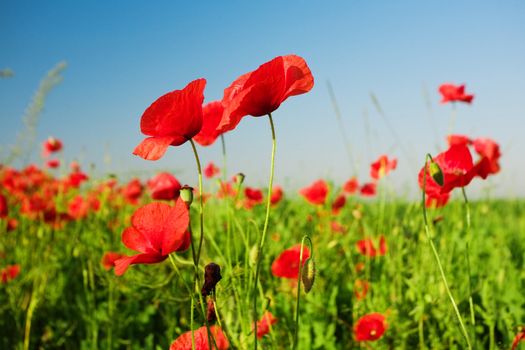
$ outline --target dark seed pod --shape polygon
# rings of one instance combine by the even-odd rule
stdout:
[[[302,274],[301,278],[304,286],[305,292],[308,293],[311,289],[314,283],[315,279],[316,270],[315,269],[315,262],[313,259],[309,258],[305,261],[305,263],[302,269]]]
[[[210,263],[205,266],[204,281],[203,288],[202,286],[201,292],[203,296],[209,295],[213,292],[215,292],[215,288],[217,284],[222,278],[220,271],[220,266],[214,263]]]

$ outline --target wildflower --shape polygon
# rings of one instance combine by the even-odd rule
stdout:
[[[300,194],[310,203],[316,205],[323,205],[326,200],[328,192],[328,185],[324,180],[320,179],[311,184],[311,185],[300,190]]]
[[[359,240],[356,244],[358,249],[361,254],[366,256],[373,257],[378,255],[383,256],[387,253],[387,247],[385,237],[381,234],[379,242],[379,247],[377,250],[372,239],[368,238],[367,239]]]
[[[46,164],[47,167],[50,168],[54,169],[59,167],[60,165],[60,160],[56,159],[51,159],[47,161]]]
[[[16,278],[20,272],[20,265],[16,264],[5,267],[1,270],[0,271],[0,279],[3,284],[5,284],[12,280]]]
[[[366,183],[362,185],[360,189],[360,193],[362,196],[371,197],[375,195],[376,195],[376,184],[372,182],[370,183]]]
[[[208,339],[207,328],[204,326],[194,331],[195,346],[195,350],[207,350],[211,349],[216,350],[225,350],[229,349],[229,343],[225,336],[220,327],[214,325],[209,327],[210,329],[210,334],[213,338],[212,342],[212,346],[208,343]],[[192,332],[188,331],[179,336],[170,346],[170,350],[192,350]]]
[[[381,155],[375,162],[371,164],[370,171],[371,178],[375,180],[378,180],[389,173],[391,171],[396,169],[397,163],[397,158],[390,159],[385,155]]]
[[[368,281],[359,279],[356,279],[354,283],[354,294],[357,300],[361,300],[365,298],[367,294],[370,287],[370,285]]]
[[[210,162],[204,169],[204,174],[206,178],[212,178],[220,173],[220,169],[212,162]]]
[[[136,178],[131,180],[121,189],[124,198],[128,203],[133,204],[137,204],[139,199],[142,195],[144,187],[143,186],[139,179]]]
[[[170,145],[175,146],[181,145],[192,138],[201,130],[202,124],[202,103],[204,99],[203,93],[206,82],[206,79],[198,79],[191,82],[182,90],[175,90],[164,95],[159,98],[146,109],[141,118],[141,132],[149,137],[143,140],[135,149],[132,153],[148,160],[157,160],[162,157]]]
[[[520,331],[517,333],[513,341],[512,345],[511,350],[513,350],[517,349],[518,345],[521,341],[525,339],[525,327],[521,327]]]
[[[151,197],[156,200],[176,200],[179,196],[181,185],[175,176],[167,172],[161,172],[152,178],[148,180],[147,185],[151,193]]]
[[[115,252],[106,252],[103,256],[101,260],[101,263],[105,270],[108,271],[115,266],[115,261],[123,257],[125,257],[125,255]]]
[[[385,320],[385,316],[379,313],[371,313],[361,317],[357,322],[354,327],[354,336],[357,341],[374,341],[380,339],[383,335],[387,328],[387,325]]]
[[[270,327],[279,321],[275,318],[271,312],[267,310],[268,311],[265,311],[261,318],[257,323],[257,338],[261,339],[262,337],[270,332]]]
[[[279,203],[282,199],[284,194],[283,190],[281,186],[273,186],[272,190],[271,195],[270,201],[272,205],[275,205]]]
[[[44,158],[48,157],[51,153],[55,153],[60,151],[61,149],[62,151],[63,146],[62,142],[60,140],[53,137],[49,137],[42,145],[42,155]]]
[[[345,183],[343,187],[344,192],[345,192],[349,194],[353,194],[358,190],[359,186],[359,184],[357,179],[355,176],[351,178],[346,182]]]
[[[215,101],[207,104],[203,106],[202,111],[202,127],[200,131],[194,136],[194,140],[202,146],[207,146],[213,144],[219,135],[220,136],[223,132],[217,129],[219,122],[221,121],[224,109],[221,101]]]
[[[295,55],[279,56],[264,64],[254,71],[245,74],[236,79],[229,87],[225,89],[222,101],[224,112],[218,129],[224,131],[233,130],[244,116],[249,115],[256,117],[266,115],[277,109],[288,97],[305,93],[311,90],[314,82],[313,77],[304,59]]]
[[[297,244],[297,245],[285,250],[276,258],[272,264],[271,269],[274,276],[283,278],[292,279],[297,279],[299,274],[300,253],[301,249],[301,244]],[[310,252],[307,247],[303,247],[303,254],[302,261],[303,265],[310,256]]]
[[[337,215],[344,206],[346,203],[346,196],[345,198],[344,194],[339,194],[341,195],[337,196],[332,205],[332,213],[336,215]]]
[[[469,94],[471,95],[465,94],[465,84],[459,86],[452,84],[443,84],[439,87],[439,91],[442,96],[441,103],[456,102],[460,102],[471,103],[475,95]]]
[[[247,208],[251,208],[254,206],[263,202],[263,194],[261,190],[256,188],[246,187],[244,192],[246,198],[245,205]]]

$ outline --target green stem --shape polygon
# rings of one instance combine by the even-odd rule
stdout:
[[[426,195],[426,186],[427,168],[428,160],[432,161],[432,157],[427,153],[425,160],[425,164],[423,174],[422,206],[423,210],[424,224],[425,228],[425,232],[433,253],[438,266],[439,271],[445,288],[455,312],[467,344],[468,349],[471,350],[472,348],[467,330],[466,330],[463,319],[459,311],[458,307],[450,290],[443,268],[440,258],[432,239],[429,228],[426,207],[425,203]]]
[[[223,161],[223,165],[222,174],[223,182],[226,183],[227,179],[227,157],[226,150],[225,139],[223,134],[220,135],[222,148]]]
[[[276,142],[275,130],[273,122],[271,113],[268,114],[271,129],[272,139],[272,146],[270,170],[270,175],[269,179],[267,199],[266,204],[266,212],[264,224],[258,251],[257,257],[255,279],[253,289],[253,312],[252,316],[254,324],[254,349],[257,349],[257,289],[259,278],[260,269],[260,265],[262,258],[263,254],[263,250],[268,227],[270,213],[271,203],[271,196],[273,183],[274,173],[275,158]]]
[[[303,249],[305,240],[307,240],[309,244],[309,248],[311,253],[310,259],[313,259],[313,245],[309,235],[304,235],[301,242],[299,265],[299,271],[297,281],[297,296],[296,300],[295,321],[295,328],[294,333],[293,344],[292,349],[295,350],[297,348],[298,344],[299,319],[300,301],[300,293],[301,281],[303,266]]]
[[[204,238],[204,218],[203,209],[204,205],[203,198],[203,187],[202,172],[201,165],[197,150],[193,139],[190,139],[190,141],[196,161],[198,173],[199,195],[199,207],[200,229],[200,237],[198,249],[197,254],[196,263],[197,267],[200,259],[201,250]]]
[[[467,225],[466,244],[466,251],[465,251],[467,267],[468,279],[468,288],[469,300],[470,316],[471,320],[472,330],[475,335],[475,318],[474,305],[472,295],[472,281],[470,265],[470,257],[469,244],[471,236],[470,230],[471,226],[471,222],[470,207],[468,199],[466,192],[465,187],[462,187],[462,193],[466,209],[466,221]],[[476,339],[474,336],[474,341]]]

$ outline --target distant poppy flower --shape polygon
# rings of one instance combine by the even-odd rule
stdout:
[[[355,294],[357,300],[361,300],[365,298],[367,294],[370,287],[370,285],[368,281],[359,279],[356,279],[354,283],[354,296]]]
[[[468,145],[472,142],[468,136],[464,135],[454,134],[450,134],[452,135],[448,135],[447,140],[449,146],[458,145]]]
[[[328,185],[325,181],[321,179],[316,181],[309,186],[304,188],[300,190],[300,194],[310,203],[316,205],[323,205],[326,200],[328,192]]]
[[[298,277],[300,268],[299,267],[300,259],[301,245],[297,243],[297,245],[285,250],[276,258],[272,264],[271,269],[274,276],[283,278],[292,279],[297,279]],[[310,251],[307,247],[303,247],[303,265],[310,255]]]
[[[371,178],[375,180],[378,180],[389,173],[391,171],[396,169],[397,163],[397,158],[390,159],[385,155],[381,155],[376,161],[371,164],[370,171]]]
[[[359,186],[359,184],[357,179],[355,176],[351,178],[346,182],[345,183],[343,187],[344,192],[345,192],[349,194],[353,194],[358,190]]]
[[[86,217],[90,211],[98,211],[100,207],[100,202],[97,198],[93,197],[84,198],[82,195],[77,195],[69,201],[68,206],[68,214],[71,218],[76,219],[80,219]]]
[[[272,190],[271,195],[270,201],[272,205],[275,205],[279,203],[282,199],[284,194],[283,190],[281,186],[273,186]]]
[[[314,82],[313,77],[304,59],[295,55],[279,56],[264,64],[254,71],[242,75],[224,90],[222,102],[224,109],[222,120],[217,128],[224,131],[233,130],[244,116],[251,115],[256,117],[266,115],[277,109],[288,97],[305,93],[312,89]]]
[[[8,206],[6,197],[2,194],[0,192],[0,218],[4,218],[7,217],[8,213]]]
[[[237,193],[237,191],[235,190],[230,182],[222,182],[221,180],[217,196],[218,198],[235,197]]]
[[[106,252],[103,256],[101,260],[101,263],[105,270],[108,271],[115,266],[115,261],[121,258],[125,257],[125,255],[115,252]]]
[[[517,349],[519,343],[523,340],[525,340],[525,327],[522,327],[513,340],[511,350],[513,350]]]
[[[370,238],[359,240],[356,245],[360,253],[365,256],[374,257],[378,255],[381,256],[385,255],[387,251],[387,247],[385,237],[382,235],[379,240],[379,246],[377,250],[372,239]]]
[[[144,135],[151,136],[142,141],[135,149],[132,153],[148,160],[157,160],[162,157],[170,145],[175,146],[181,145],[200,132],[202,125],[202,103],[204,99],[203,93],[206,82],[206,79],[197,79],[188,84],[183,90],[175,90],[160,97],[147,108],[141,118],[141,130]]]
[[[273,314],[269,311],[265,311],[261,318],[257,323],[257,338],[260,339],[265,335],[269,333],[270,331],[270,327],[279,321],[273,316]]]
[[[20,265],[16,264],[5,267],[1,270],[0,271],[0,279],[3,284],[5,284],[12,280],[16,278],[20,272]]]
[[[249,209],[256,205],[263,203],[263,194],[261,190],[256,188],[246,187],[244,192],[245,192],[246,201],[245,202],[245,207]]]
[[[154,202],[146,205],[136,210],[131,219],[131,226],[125,229],[122,235],[122,241],[125,246],[140,253],[136,255],[123,257],[115,261],[115,274],[120,275],[124,274],[130,264],[149,264],[161,262],[167,258],[170,253],[187,249],[189,238],[189,233],[187,229],[189,222],[189,213],[185,203],[179,198],[174,207],[162,202]]]
[[[211,349],[216,350],[225,350],[229,349],[229,343],[221,328],[215,325],[209,326],[210,330],[211,336],[213,336],[215,342],[212,341],[212,347],[208,342],[208,337],[207,328],[204,326],[194,331],[195,347],[196,350],[207,350]],[[170,346],[170,350],[192,350],[192,332],[188,331],[179,336]],[[215,344],[217,345],[215,348]]]
[[[441,103],[456,102],[460,102],[471,103],[475,95],[469,94],[471,95],[465,93],[465,85],[443,84],[439,87],[439,91],[442,96]]]
[[[364,183],[360,189],[360,194],[363,196],[370,197],[376,195],[376,184],[372,182],[372,183]]]
[[[219,174],[220,173],[220,169],[212,162],[210,162],[204,169],[204,174],[206,178],[212,178]]]
[[[181,185],[175,176],[167,172],[161,172],[148,180],[147,185],[151,193],[151,197],[155,200],[176,200],[179,196]]]
[[[60,165],[60,160],[56,159],[51,159],[46,162],[46,166],[50,168],[58,168]]]
[[[51,153],[55,153],[60,151],[61,149],[62,151],[63,146],[62,142],[60,140],[53,137],[49,137],[42,145],[42,155],[44,158],[48,157]]]
[[[473,141],[473,145],[476,152],[478,154],[482,157],[480,161],[476,163],[477,175],[484,179],[489,175],[498,173],[500,170],[499,159],[501,156],[499,145],[493,140],[488,138],[478,138]]]
[[[81,184],[89,179],[89,177],[83,172],[79,170],[81,169],[77,169],[70,173],[68,177],[64,180],[64,184],[68,187],[78,188]]]
[[[336,221],[332,221],[330,224],[331,231],[337,233],[345,233],[347,228],[340,223]]]
[[[138,178],[133,178],[135,179],[130,180],[121,190],[122,195],[127,202],[131,204],[137,204],[139,199],[142,195],[144,187]]]
[[[346,197],[343,195],[345,194],[342,194],[338,195],[332,204],[332,213],[334,214],[338,214],[343,207],[345,206],[346,202]]]
[[[354,327],[354,336],[357,341],[374,341],[380,339],[383,335],[387,328],[387,324],[385,320],[385,316],[379,313],[370,313],[359,318]]]
[[[224,109],[221,101],[215,101],[207,104],[203,106],[202,111],[203,118],[201,130],[193,137],[194,141],[198,143],[202,146],[207,146],[213,144],[218,137],[223,133],[219,130],[217,128],[222,118],[223,113]]]

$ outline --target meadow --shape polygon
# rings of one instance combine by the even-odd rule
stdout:
[[[275,144],[273,116],[286,98],[308,93],[314,83],[312,74],[301,56],[281,56],[240,77],[225,90],[223,100],[203,104],[204,79],[197,79],[183,88],[163,95],[144,111],[140,126],[146,137],[132,153],[149,160],[171,156],[172,149],[189,142],[195,154],[195,178],[190,187],[180,183],[174,174],[164,172],[148,178],[120,179],[111,175],[95,178],[84,170],[84,164],[60,162],[60,153],[68,150],[57,137],[43,141],[42,163],[17,169],[7,165],[0,167],[0,309],[0,348],[7,349],[385,349],[517,349],[525,335],[524,271],[525,245],[522,234],[525,229],[524,201],[486,198],[468,201],[468,184],[498,175],[500,146],[491,139],[447,134],[448,149],[436,155],[419,154],[422,161],[419,177],[420,200],[399,198],[387,178],[398,166],[396,158],[386,155],[370,160],[370,177],[362,180],[350,176],[344,184],[321,178],[296,193],[273,183]],[[268,187],[254,189],[242,173],[232,174],[212,163],[201,164],[197,149],[214,143],[249,115],[269,119],[273,138]],[[466,94],[465,87],[443,84],[440,89],[444,103],[472,103],[473,95]]]

